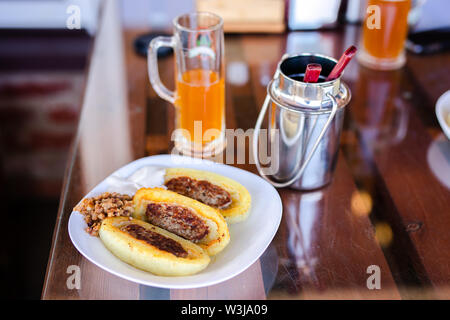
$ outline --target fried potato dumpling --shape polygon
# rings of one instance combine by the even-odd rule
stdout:
[[[148,222],[195,243],[204,249],[210,255],[214,255],[218,253],[226,247],[230,240],[229,230],[226,222],[219,212],[215,209],[191,198],[183,196],[177,193],[161,188],[142,188],[137,191],[133,199],[135,207],[134,217]]]
[[[234,180],[215,173],[195,169],[177,168],[167,168],[165,174],[164,179],[164,183],[168,189],[183,195],[197,200],[210,206],[217,208],[226,220],[230,224],[242,221],[246,219],[250,211],[251,201],[251,196],[247,189],[239,183]]]
[[[137,268],[162,276],[179,276],[192,275],[206,268],[210,261],[209,257],[205,250],[193,243],[162,229],[140,220],[126,217],[111,217],[103,220],[99,233],[100,238],[106,247],[116,256],[123,261]]]

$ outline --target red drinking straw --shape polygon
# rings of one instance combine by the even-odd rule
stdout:
[[[305,75],[303,81],[303,82],[310,83],[315,83],[318,81],[322,68],[323,67],[319,64],[312,63],[307,65]]]
[[[345,68],[350,61],[355,55],[357,51],[357,49],[355,46],[351,46],[345,51],[331,72],[326,79],[326,81],[329,81],[337,79],[342,73]]]

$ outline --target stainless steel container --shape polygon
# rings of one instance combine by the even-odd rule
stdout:
[[[306,83],[294,79],[294,75],[304,74],[308,63],[318,63],[322,65],[321,75],[326,77],[337,63],[335,59],[326,56],[314,54],[302,54],[291,56],[285,55],[280,62],[273,80],[269,84],[267,89],[268,93],[258,118],[253,137],[253,154],[258,170],[262,177],[276,187],[289,187],[301,190],[310,190],[320,188],[326,185],[331,181],[337,160],[340,136],[343,123],[345,107],[351,99],[350,89],[339,78],[333,81],[313,83]],[[259,164],[258,148],[261,124],[270,105],[272,107],[269,116],[268,141],[270,145],[276,144],[275,153],[270,155],[271,164],[269,172]]]

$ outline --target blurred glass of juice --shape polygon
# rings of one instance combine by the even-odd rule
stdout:
[[[369,0],[367,7],[365,19],[363,22],[363,28],[362,39],[358,59],[360,63],[370,68],[382,70],[389,70],[401,68],[406,62],[405,52],[404,48],[408,30],[408,14],[411,7],[411,0]]]

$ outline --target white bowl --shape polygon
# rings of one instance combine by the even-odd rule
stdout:
[[[448,139],[450,139],[450,125],[446,120],[447,118],[450,114],[450,90],[446,92],[437,100],[436,107],[436,115],[438,119],[439,123]]]

